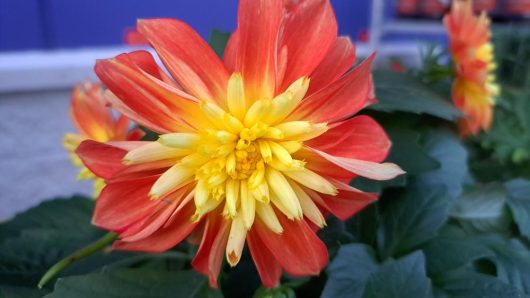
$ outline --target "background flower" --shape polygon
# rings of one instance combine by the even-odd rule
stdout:
[[[140,140],[144,134],[142,130],[136,129],[130,130],[130,121],[122,115],[116,119],[113,115],[109,104],[103,96],[103,89],[101,85],[97,83],[92,83],[88,81],[78,85],[73,89],[70,110],[70,116],[74,125],[78,130],[79,134],[65,134],[63,141],[63,145],[70,153],[71,159],[73,164],[81,169],[77,179],[94,179],[94,197],[97,197],[104,186],[104,181],[96,176],[88,169],[83,165],[81,161],[74,152],[82,141],[87,139],[101,142],[131,140]]]
[[[493,72],[496,67],[494,61],[493,46],[490,41],[490,32],[489,28],[490,22],[485,13],[477,17],[473,14],[472,1],[466,0],[457,0],[452,2],[451,12],[444,17],[444,24],[449,34],[450,50],[454,63],[456,77],[453,86],[453,101],[457,107],[465,113],[465,117],[460,122],[460,134],[464,137],[471,134],[476,135],[481,130],[490,130],[493,114],[494,97],[499,94],[499,88],[496,84]]]

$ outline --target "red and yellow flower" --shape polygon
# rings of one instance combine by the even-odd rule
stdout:
[[[460,132],[463,137],[471,134],[476,135],[482,130],[488,131],[491,127],[494,102],[494,97],[498,95],[499,91],[493,72],[496,67],[494,60],[493,46],[490,41],[490,21],[484,12],[479,16],[474,15],[471,0],[453,0],[451,12],[444,17],[444,24],[449,34],[450,50],[454,63],[456,77],[453,86],[452,95],[454,103],[465,115],[460,122]]]
[[[293,276],[317,275],[328,262],[327,248],[314,232],[325,225],[325,217],[329,212],[344,220],[377,199],[377,194],[364,192],[347,185],[357,175],[382,181],[404,173],[397,165],[381,162],[386,158],[391,144],[383,129],[369,116],[352,117],[360,110],[374,101],[370,69],[373,55],[352,69],[356,50],[348,38],[337,37],[337,23],[331,6],[328,0],[285,1],[281,0],[240,0],[237,29],[229,41],[222,61],[188,24],[172,19],[139,20],[138,30],[156,51],[170,76],[158,66],[149,52],[137,51],[97,62],[95,72],[112,93],[110,99],[114,107],[138,123],[158,133],[161,137],[155,142],[107,142],[84,141],[76,151],[86,166],[107,182],[97,202],[93,219],[95,225],[119,234],[120,239],[113,244],[116,249],[156,252],[168,250],[189,236],[201,243],[191,265],[198,271],[208,276],[214,288],[224,257],[232,267],[238,263],[246,242],[264,286],[273,287],[278,284],[282,270]]]
[[[104,98],[103,93],[103,89],[100,84],[87,82],[75,86],[72,92],[70,108],[69,113],[74,125],[80,134],[66,134],[63,140],[63,145],[70,153],[71,160],[73,164],[81,169],[78,176],[78,179],[94,180],[94,196],[97,197],[104,186],[104,179],[98,177],[85,167],[79,158],[74,152],[81,142],[88,139],[100,142],[131,140],[139,140],[144,134],[140,129],[129,130],[130,121],[126,117],[121,116],[116,119],[113,117],[111,107]]]

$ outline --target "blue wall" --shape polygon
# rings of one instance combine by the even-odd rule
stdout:
[[[134,26],[135,20],[139,18],[162,17],[173,17],[178,18],[186,22],[196,29],[204,38],[208,38],[210,31],[214,28],[224,31],[231,31],[236,27],[237,0],[0,0],[0,51],[7,51],[33,49],[49,49],[94,46],[115,45],[123,43],[123,35],[125,28]],[[368,27],[369,17],[370,1],[340,0],[332,0],[339,23],[340,33],[356,39],[360,32]]]

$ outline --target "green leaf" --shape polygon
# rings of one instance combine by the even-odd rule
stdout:
[[[489,248],[494,252],[495,256],[488,258],[496,265],[498,278],[508,284],[518,289],[526,294],[530,294],[530,252],[527,247],[517,240],[507,240],[497,236],[487,237],[481,239],[485,246]]]
[[[78,197],[70,199],[60,199],[46,202],[17,216],[11,221],[0,225],[0,261],[0,280],[12,285],[27,286],[35,286],[43,274],[58,261],[102,236],[103,232],[91,226],[90,222],[93,205],[93,201]],[[132,254],[113,252],[100,252],[83,261],[78,262],[60,275],[85,273]]]
[[[429,189],[421,189],[411,190],[402,197],[393,199],[386,208],[386,210],[382,215],[382,221],[378,231],[378,247],[381,257],[386,258],[390,256],[398,256],[409,252],[421,244],[436,236],[436,232],[446,221],[450,201],[444,189],[427,188]]]
[[[509,228],[511,220],[506,204],[506,191],[502,184],[496,183],[489,183],[491,184],[479,185],[467,188],[462,197],[457,200],[450,211],[450,216],[454,219],[469,233],[506,232]]]
[[[463,267],[470,266],[472,262],[481,258],[493,256],[493,252],[475,239],[456,239],[444,236],[440,236],[428,242],[423,248],[427,262],[427,269],[430,274],[437,274],[458,269]]]
[[[96,238],[99,232],[90,225],[94,203],[92,200],[79,196],[75,196],[71,198],[61,198],[44,202],[37,206],[19,214],[12,220],[0,225],[0,242],[8,238],[19,234],[26,229],[36,229],[57,230],[67,234],[94,234]]]
[[[375,258],[375,254],[372,247],[362,244],[348,244],[341,247],[338,254],[328,267],[327,272],[329,277],[321,297],[326,298],[326,297],[341,298],[339,297],[349,298],[362,297],[367,280],[371,273],[377,270],[378,264]]]
[[[219,57],[222,58],[227,44],[231,34],[229,33],[220,31],[216,29],[213,29],[211,33],[209,43]]]
[[[57,281],[54,292],[44,297],[50,298],[77,297],[75,298],[113,297],[117,298],[122,297],[154,298],[175,297],[221,297],[221,294],[209,288],[207,279],[192,271],[167,272],[135,269],[128,269],[126,270],[112,271],[62,278]]]
[[[473,272],[460,272],[448,274],[436,284],[440,288],[452,298],[500,298],[524,298],[528,296],[511,286],[494,277]]]
[[[27,287],[22,287],[10,285],[6,285],[0,284],[0,297],[5,298],[39,298],[48,293],[48,291],[44,289],[39,289],[35,287],[31,288]]]
[[[425,258],[421,251],[417,251],[396,261],[391,260],[385,263],[375,272],[369,277],[363,297],[364,298],[391,298],[414,297],[425,297],[423,298],[433,297],[431,281],[426,275],[425,266]]]
[[[426,150],[419,143],[421,134],[414,129],[400,125],[395,125],[391,126],[385,126],[390,138],[392,142],[392,148],[388,160],[397,164],[406,171],[406,176],[414,175],[428,171],[431,171],[439,168],[440,164],[427,154]]]
[[[525,239],[530,239],[530,181],[521,179],[506,182],[505,186],[508,192],[508,205],[510,209],[513,216],[514,220],[518,227],[521,234],[527,238]]]
[[[457,109],[445,98],[431,89],[416,78],[406,74],[387,71],[374,71],[373,75],[376,88],[376,96],[379,103],[368,108],[375,110],[389,112],[397,111],[406,112],[417,114],[425,114],[434,116],[451,121],[456,119],[461,116],[461,112]]]
[[[417,183],[423,187],[445,187],[452,198],[456,198],[460,196],[463,190],[463,186],[471,180],[468,167],[468,154],[466,149],[455,134],[446,130],[441,130],[437,131],[432,131],[427,137],[425,147],[431,157],[440,164],[440,168],[429,172],[423,173],[418,179]]]

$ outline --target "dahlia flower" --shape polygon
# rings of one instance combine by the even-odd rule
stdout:
[[[451,12],[445,16],[444,23],[449,35],[450,50],[454,63],[456,77],[453,84],[452,92],[453,102],[465,115],[460,121],[460,132],[463,137],[471,134],[476,135],[482,130],[488,131],[491,127],[494,101],[494,97],[498,95],[499,91],[493,72],[496,67],[494,60],[493,46],[490,41],[490,21],[484,12],[478,17],[473,14],[472,2],[468,0],[455,0],[452,5]]]
[[[378,198],[377,194],[364,192],[347,185],[355,177],[360,176],[378,180],[390,179],[404,172],[395,164],[381,162],[386,158],[391,144],[383,129],[369,116],[352,116],[374,101],[370,70],[373,55],[352,69],[356,50],[348,38],[337,37],[337,23],[331,6],[328,0],[285,1],[281,0],[240,0],[238,26],[228,43],[222,61],[195,31],[181,21],[170,19],[138,20],[137,31],[146,38],[157,53],[169,74],[159,67],[149,52],[137,51],[97,62],[95,72],[112,93],[109,97],[114,107],[139,124],[159,134],[159,140],[154,142],[83,142],[76,151],[86,166],[107,182],[97,202],[93,219],[95,225],[120,234],[114,245],[115,249],[157,252],[168,250],[189,236],[200,244],[192,263],[196,270],[208,276],[212,287],[217,287],[217,278],[224,258],[232,267],[238,263],[246,243],[265,287],[277,287],[283,269],[292,276],[317,275],[328,262],[327,246],[315,235],[317,230],[325,226],[325,216],[330,213],[345,220]]]
[[[94,180],[94,197],[97,197],[104,186],[104,180],[98,177],[85,167],[81,161],[74,152],[81,142],[88,139],[100,142],[130,140],[139,140],[144,134],[141,130],[137,129],[129,130],[130,121],[126,117],[122,116],[116,119],[113,117],[111,109],[109,105],[103,97],[103,90],[100,84],[94,84],[89,82],[85,82],[74,87],[71,98],[71,102],[69,112],[74,125],[80,133],[76,134],[66,134],[63,139],[63,145],[70,153],[72,164],[80,168],[78,179],[87,180]]]

